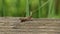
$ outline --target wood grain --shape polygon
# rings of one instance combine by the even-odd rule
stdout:
[[[33,21],[29,21],[23,22],[21,23],[19,19],[19,17],[5,17],[7,18],[3,17],[0,17],[0,34],[60,34],[60,19],[55,19],[43,18],[38,18],[40,19],[36,18],[32,18]]]

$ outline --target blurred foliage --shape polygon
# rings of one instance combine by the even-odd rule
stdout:
[[[11,17],[22,17],[29,16],[31,11],[32,13],[33,11],[33,15],[32,16],[35,18],[60,18],[60,0],[0,0],[0,16],[3,16],[8,17],[6,16]],[[45,6],[44,4],[45,2]]]

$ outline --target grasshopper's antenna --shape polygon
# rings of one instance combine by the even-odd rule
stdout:
[[[32,16],[32,12],[30,12],[30,16]]]

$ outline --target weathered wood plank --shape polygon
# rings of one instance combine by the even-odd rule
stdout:
[[[38,19],[36,18],[32,18],[33,21],[29,21],[23,22],[21,23],[19,19],[21,17],[0,17],[0,34],[60,34],[60,19],[55,19],[43,18]],[[23,16],[23,18],[24,18],[24,17]]]

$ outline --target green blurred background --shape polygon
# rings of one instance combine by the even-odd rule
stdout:
[[[60,18],[60,0],[0,0],[0,17],[23,17],[30,16],[31,11],[33,14],[33,16],[32,14],[33,18]]]

